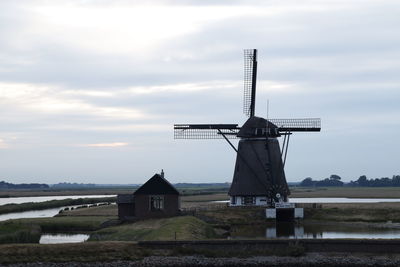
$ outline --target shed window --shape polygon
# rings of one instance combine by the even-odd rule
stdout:
[[[255,205],[255,197],[251,196],[244,196],[244,205]]]
[[[164,197],[162,196],[151,196],[150,199],[150,209],[154,211],[156,210],[160,210],[164,209]]]

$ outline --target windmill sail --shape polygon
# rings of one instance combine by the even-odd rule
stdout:
[[[304,118],[300,119],[269,119],[268,121],[272,123],[277,126],[278,129],[280,133],[286,132],[319,132],[321,129],[321,120],[318,118]]]
[[[232,139],[238,138],[237,135],[240,129],[237,124],[174,124],[174,139],[223,139],[225,135],[225,137]]]
[[[244,52],[244,92],[243,107],[243,111],[246,116],[250,117],[254,116],[255,112],[255,103],[256,89],[257,67],[257,49],[245,49]]]

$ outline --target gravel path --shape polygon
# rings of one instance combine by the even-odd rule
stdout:
[[[125,261],[103,262],[81,263],[77,262],[59,263],[36,263],[16,264],[6,265],[10,267],[29,267],[38,266],[61,267],[70,267],[79,266],[90,267],[94,266],[98,267],[143,266],[149,267],[158,266],[274,266],[278,267],[289,266],[297,267],[310,266],[325,266],[323,267],[338,266],[400,266],[400,256],[360,256],[342,255],[330,256],[319,254],[310,254],[303,257],[279,257],[275,256],[261,257],[255,257],[242,259],[238,258],[207,258],[199,256],[167,257],[151,256],[139,261]]]

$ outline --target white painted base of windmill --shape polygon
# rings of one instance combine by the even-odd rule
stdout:
[[[275,208],[267,208],[266,211],[266,218],[269,219],[276,219],[277,217],[277,212],[279,212],[279,210],[293,210],[295,219],[303,219],[304,217],[304,209],[302,208],[296,208],[294,203],[284,202],[280,202],[275,204]]]
[[[229,206],[268,206],[271,204],[267,202],[267,197],[259,196],[231,196],[230,199]]]

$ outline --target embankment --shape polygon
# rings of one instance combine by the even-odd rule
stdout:
[[[261,252],[274,254],[279,251],[284,251],[290,247],[294,249],[298,248],[300,252],[301,248],[306,252],[314,252],[367,253],[386,253],[395,254],[400,253],[400,240],[368,239],[287,239],[272,239],[270,240],[218,240],[196,241],[139,241],[138,244],[140,247],[154,249],[181,249],[196,252],[202,252],[212,251],[218,255],[219,251],[223,255],[230,252],[245,252],[254,253]]]

